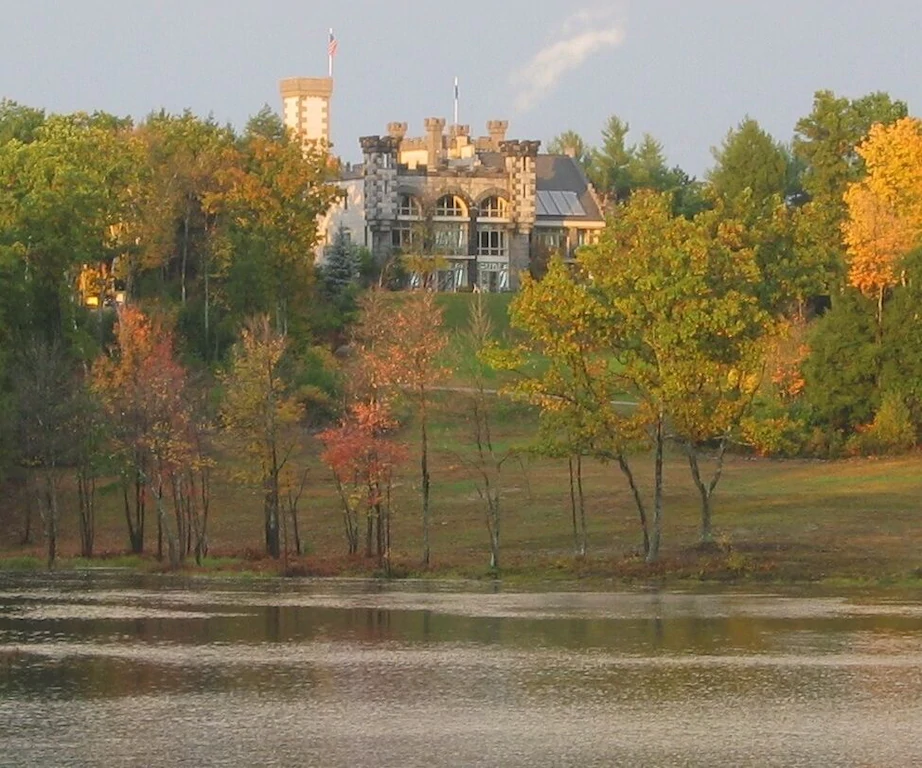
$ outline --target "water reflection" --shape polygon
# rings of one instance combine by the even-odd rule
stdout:
[[[912,602],[855,602],[836,597],[648,592],[519,594],[427,584],[388,586],[370,582],[275,581],[248,585],[102,573],[76,576],[0,576],[0,725],[0,765],[317,765],[321,766],[750,765],[911,765],[922,760],[922,609]]]

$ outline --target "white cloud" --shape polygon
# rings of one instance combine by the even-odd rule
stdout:
[[[562,24],[556,35],[556,40],[542,49],[524,66],[511,75],[510,82],[517,90],[514,107],[519,112],[529,110],[549,91],[554,88],[565,73],[582,65],[588,57],[602,49],[619,46],[626,38],[623,24],[613,19],[613,12],[609,9],[584,9],[567,18]]]

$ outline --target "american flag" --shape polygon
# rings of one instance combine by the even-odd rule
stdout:
[[[336,54],[338,46],[338,42],[335,37],[332,28],[330,31],[328,47],[328,56],[332,57]]]

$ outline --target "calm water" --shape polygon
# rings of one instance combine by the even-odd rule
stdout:
[[[415,584],[385,587],[367,582],[296,581],[232,584],[98,573],[75,576],[0,575],[0,765],[9,766],[428,766],[922,766],[922,603],[733,593],[697,594],[646,591],[528,594]]]

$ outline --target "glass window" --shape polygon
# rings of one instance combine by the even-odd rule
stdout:
[[[540,248],[545,250],[549,253],[558,254],[565,256],[569,255],[568,239],[566,230],[561,228],[543,229],[534,229],[533,239],[533,243]]]
[[[433,228],[433,240],[436,253],[442,255],[468,255],[467,240],[467,226],[460,224],[435,224]]]
[[[421,206],[417,198],[412,195],[407,194],[403,194],[399,196],[398,215],[402,216],[418,218],[421,216]]]
[[[509,290],[509,272],[508,265],[504,263],[492,262],[478,264],[478,286],[482,291],[489,292],[505,291]]]
[[[489,218],[508,219],[508,204],[506,200],[497,196],[492,196],[485,199],[480,206],[479,218]]]
[[[467,267],[465,262],[461,261],[453,261],[448,269],[438,271],[437,282],[437,287],[439,291],[454,291],[467,285]]]
[[[440,217],[467,217],[467,210],[465,204],[458,196],[452,195],[445,195],[438,199],[435,210],[435,216]]]
[[[417,238],[412,227],[408,226],[399,226],[391,230],[392,240],[392,247],[406,253],[412,251]]]
[[[483,227],[478,230],[478,248],[477,252],[480,256],[503,257],[507,256],[507,235],[506,230],[498,227]]]

